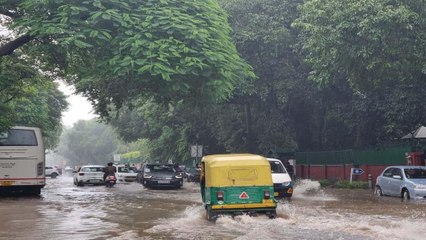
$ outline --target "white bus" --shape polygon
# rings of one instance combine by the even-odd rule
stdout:
[[[45,151],[41,132],[39,128],[27,127],[14,127],[6,131],[0,133],[0,193],[6,193],[13,192],[39,195],[42,189],[45,185],[45,173],[44,169],[45,163]]]

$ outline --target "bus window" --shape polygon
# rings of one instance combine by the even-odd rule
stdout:
[[[37,139],[34,131],[30,130],[14,129],[12,129],[7,131],[0,134],[0,146],[37,146]]]

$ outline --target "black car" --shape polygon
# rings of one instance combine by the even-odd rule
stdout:
[[[186,177],[188,182],[200,182],[200,168],[189,168],[186,172]]]
[[[183,184],[183,178],[182,173],[176,170],[175,165],[171,164],[145,164],[141,171],[138,175],[137,180],[144,186],[148,188],[165,187],[180,188]]]

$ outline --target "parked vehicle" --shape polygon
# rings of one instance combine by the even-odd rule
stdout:
[[[385,195],[401,197],[404,199],[422,199],[426,198],[426,166],[389,166],[378,176],[376,182],[375,193],[377,196],[381,196]]]
[[[293,183],[291,178],[289,174],[283,164],[281,160],[272,158],[267,158],[270,164],[271,168],[272,176],[274,187],[274,194],[275,198],[291,198],[293,193]]]
[[[99,185],[104,184],[104,178],[103,180],[104,172],[104,166],[100,165],[83,165],[79,170],[75,172],[74,177],[74,185],[81,186],[88,184],[95,185]]]
[[[64,174],[65,176],[72,177],[73,175],[73,168],[69,166],[66,166],[64,170]]]
[[[106,187],[112,187],[116,184],[117,180],[117,178],[113,175],[109,175],[105,178],[105,182],[104,180]]]
[[[142,176],[141,182],[145,187],[149,188],[162,187],[166,187],[179,188],[183,186],[183,180],[182,173],[176,171],[173,164],[145,164],[141,172]]]
[[[48,176],[52,178],[55,178],[60,175],[60,173],[58,169],[54,166],[45,166],[45,176]]]
[[[41,131],[39,128],[26,127],[18,127],[18,126],[0,133],[0,192],[22,192],[30,194],[39,195],[41,192],[41,188],[45,187],[45,173],[44,169],[45,163],[45,151]]]
[[[198,168],[190,167],[192,168],[188,168],[185,174],[186,174],[187,182],[200,182],[200,170],[202,169]]]
[[[116,172],[117,181],[120,182],[124,183],[125,182],[134,182],[136,179],[137,173],[136,168],[127,166],[125,165],[116,165],[117,173]]]
[[[259,155],[247,154],[225,154],[223,155],[211,155],[203,157],[201,163],[201,179],[200,183],[202,198],[205,205],[207,219],[213,221],[221,214],[255,214],[260,213],[265,214],[271,218],[276,217],[276,203],[273,193],[274,191],[270,164],[267,159]]]

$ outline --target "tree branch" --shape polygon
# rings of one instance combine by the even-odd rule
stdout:
[[[24,35],[20,37],[19,37],[16,39],[9,42],[2,46],[0,46],[0,56],[10,55],[18,48],[27,43],[33,39],[33,37],[29,35]]]

